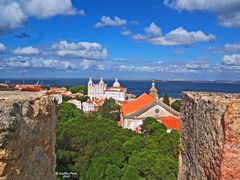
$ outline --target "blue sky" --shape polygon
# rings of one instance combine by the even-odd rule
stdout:
[[[6,78],[15,77],[22,77],[37,78],[42,77],[51,78],[60,77],[79,78],[92,76],[97,78],[101,76],[108,78],[127,78],[172,79],[201,80],[240,80],[240,0],[203,0],[199,1],[189,0],[140,0],[118,0],[61,0],[57,1],[51,0],[2,0],[0,4],[0,77]]]

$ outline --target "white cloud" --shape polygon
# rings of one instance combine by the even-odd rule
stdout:
[[[22,7],[28,16],[31,16],[36,17],[40,19],[42,19],[58,15],[74,15],[76,14],[76,10],[73,8],[71,0],[56,0],[58,1],[52,0],[33,0],[29,1],[23,0],[24,1],[20,1],[22,5]]]
[[[86,70],[90,70],[88,69],[92,68],[95,63],[95,61],[89,60],[84,59],[84,60],[81,61],[80,64],[81,69]]]
[[[132,38],[136,41],[145,41],[152,44],[156,45],[169,46],[189,46],[195,43],[200,42],[208,42],[217,38],[215,36],[211,34],[207,35],[205,34],[201,31],[195,31],[189,32],[182,27],[177,28],[164,35],[161,34],[161,30],[155,23],[151,23],[149,27],[144,29],[145,30],[147,34],[145,35],[137,34],[132,36]]]
[[[133,33],[129,30],[123,30],[121,33],[121,35],[127,36],[132,34]]]
[[[198,59],[200,60],[196,60],[185,62],[175,62],[167,63],[162,61],[154,62],[149,63],[149,62],[142,63],[140,60],[139,62],[128,60],[128,61],[127,65],[126,63],[122,64],[123,63],[108,62],[108,64],[99,64],[100,62],[97,64],[92,64],[91,69],[95,69],[103,71],[109,70],[108,71],[130,72],[137,73],[188,73],[196,73],[201,71],[205,72],[209,72],[213,69],[217,72],[217,69],[212,68],[217,66],[215,65],[210,64],[208,60],[206,59]],[[126,59],[125,60],[127,63]]]
[[[40,68],[46,69],[50,69],[65,70],[72,69],[72,70],[80,68],[80,66],[76,63],[75,63],[68,61],[56,60],[58,59],[41,58],[17,56],[12,57],[4,59],[1,63],[1,66],[5,69],[31,68],[41,69]]]
[[[231,55],[224,55],[222,60],[222,64],[230,66],[240,66],[240,54],[233,54]]]
[[[86,16],[86,14],[84,10],[82,8],[79,12],[79,15],[82,16]]]
[[[186,68],[192,70],[190,69],[194,70],[198,70],[207,69],[210,67],[208,60],[202,59],[204,60],[199,60],[191,61],[187,63],[186,64]]]
[[[40,51],[38,49],[31,46],[29,46],[27,47],[21,48],[19,47],[13,51],[14,54],[19,55],[35,55],[40,54]]]
[[[1,43],[0,44],[0,52],[7,50],[6,49],[5,45]]]
[[[147,40],[147,36],[146,35],[136,34],[132,36],[133,40],[136,41],[142,41]]]
[[[148,27],[144,29],[145,31],[146,32],[154,36],[161,36],[162,32],[161,34],[161,28],[160,28],[153,22],[152,22],[149,27]]]
[[[74,43],[76,42],[68,42],[64,40],[61,41],[57,43],[52,46],[52,49],[56,51],[57,55],[62,56],[70,57],[83,58],[93,60],[102,60],[107,58],[107,49],[103,48],[101,44],[97,43],[83,42]]]
[[[240,12],[227,12],[229,13],[225,13],[218,16],[218,18],[220,25],[231,28],[233,27],[238,28],[240,28]]]
[[[222,47],[209,47],[208,50],[209,50],[216,53],[239,53],[240,51],[240,44],[238,43],[232,44],[228,43],[226,44]]]
[[[240,68],[240,54],[237,54],[235,53],[231,55],[224,55],[222,61],[221,68],[223,71],[238,72],[239,74],[240,70],[239,72]]]
[[[137,26],[141,24],[136,20],[131,20],[129,23],[129,24],[136,25]]]
[[[134,66],[124,65],[120,65],[118,68],[119,71],[128,72],[133,72],[133,71],[135,67]]]
[[[240,44],[228,44],[230,43],[224,45],[224,50],[227,52],[240,52]]]
[[[23,11],[19,4],[19,3],[12,1],[11,3],[9,0],[8,4],[6,1],[6,3],[0,2],[0,33],[8,31],[10,29],[18,28],[23,26],[23,22],[27,19],[27,16]]]
[[[215,39],[215,36],[211,34],[210,35],[206,35],[201,31],[195,31],[189,32],[183,28],[181,27],[178,28],[170,32],[164,36],[153,38],[149,39],[149,42],[153,44],[166,46],[170,46],[187,45],[192,45],[193,43],[202,42],[208,42]]]
[[[180,11],[180,10],[195,11],[195,10],[206,11],[212,12],[217,14],[219,22],[222,26],[240,28],[240,1],[238,0],[164,0],[164,4],[169,7],[173,8]]]
[[[127,20],[123,19],[120,18],[116,16],[112,19],[111,17],[106,16],[102,16],[101,19],[101,21],[96,23],[95,26],[97,28],[107,27],[111,27],[122,26],[127,24]]]
[[[58,15],[75,15],[77,11],[73,8],[71,0],[30,0],[32,1],[26,0],[1,0],[0,3],[0,32],[6,32],[12,29],[18,28],[23,26],[25,21],[30,17],[35,17],[40,19],[44,19],[50,17]]]

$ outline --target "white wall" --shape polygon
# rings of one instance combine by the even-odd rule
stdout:
[[[135,131],[138,126],[142,125],[143,121],[143,119],[136,120],[130,119],[124,119],[123,124],[123,128],[130,129],[134,131]]]
[[[155,117],[153,118],[166,117],[171,116],[175,117],[174,115],[169,112],[159,105],[157,105],[155,106],[139,116],[136,118],[144,118],[144,119],[148,117]],[[159,113],[156,113],[155,110],[158,109],[159,111]]]
[[[94,111],[94,104],[83,102],[82,104],[82,108],[83,112],[89,112]]]

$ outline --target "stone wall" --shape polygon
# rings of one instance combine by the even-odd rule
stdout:
[[[182,127],[181,128],[181,145],[180,166],[178,178],[183,180],[188,179],[240,179],[240,94],[209,93],[197,92],[183,92],[183,100],[181,110]]]
[[[22,92],[0,92],[0,180],[34,180],[50,180],[55,179],[55,129],[57,116],[56,115],[56,104],[52,97],[44,96],[40,93]]]

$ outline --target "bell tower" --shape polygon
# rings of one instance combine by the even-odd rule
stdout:
[[[155,86],[155,82],[156,81],[152,80],[152,86],[149,91],[149,95],[157,99],[159,98],[158,91],[156,87]]]

